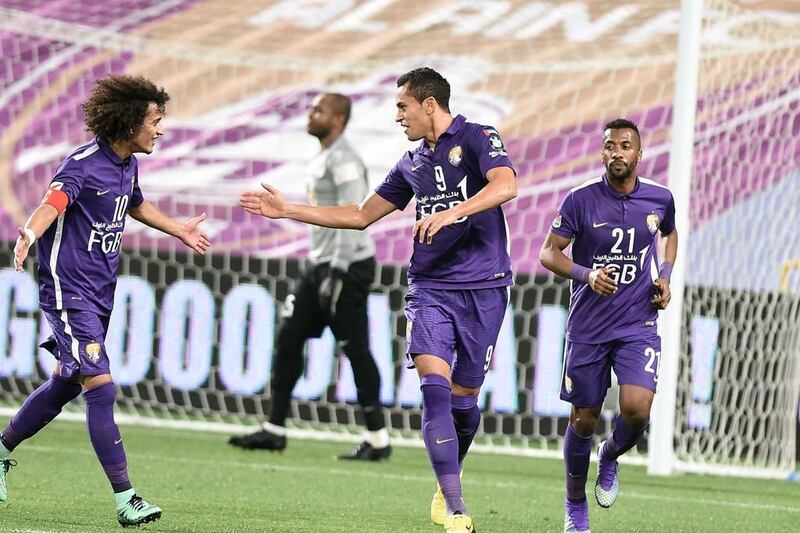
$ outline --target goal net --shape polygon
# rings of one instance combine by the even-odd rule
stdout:
[[[570,188],[602,173],[599,154],[603,123],[623,115],[641,127],[645,152],[639,174],[667,184],[679,3],[654,0],[619,5],[610,1],[545,2],[528,0],[403,2],[395,0],[316,0],[232,3],[214,0],[76,2],[84,8],[47,12],[32,0],[11,0],[0,6],[0,33],[4,62],[0,67],[0,264],[9,265],[15,230],[37,203],[61,156],[87,139],[79,107],[97,78],[108,73],[143,73],[165,87],[170,94],[165,136],[153,156],[140,158],[144,196],[176,218],[206,212],[214,251],[204,258],[190,256],[180,244],[129,220],[114,312],[107,341],[121,410],[141,421],[177,422],[197,428],[251,426],[263,419],[270,406],[269,370],[280,307],[302,269],[308,246],[306,226],[246,216],[237,206],[240,193],[268,180],[292,199],[303,200],[305,163],[319,147],[305,131],[308,104],[319,91],[334,90],[350,95],[355,103],[347,135],[361,151],[376,185],[410,144],[393,121],[396,77],[411,68],[427,64],[442,72],[453,86],[452,110],[499,129],[518,169],[519,198],[506,207],[515,277],[511,301],[479,403],[485,412],[478,445],[488,450],[557,455],[570,407],[558,398],[569,291],[568,284],[538,267],[538,251],[560,201]],[[706,8],[688,258],[688,270],[676,440],[680,461],[750,465],[778,471],[794,463],[798,394],[798,301],[800,244],[791,229],[797,227],[798,171],[798,49],[791,32],[800,21],[781,0],[755,2],[709,2]],[[405,322],[402,309],[414,214],[411,208],[383,219],[368,230],[377,243],[378,268],[370,304],[371,347],[382,376],[381,398],[396,440],[419,443],[420,395],[416,374],[404,368]],[[0,400],[9,414],[49,374],[54,361],[36,345],[48,332],[38,312],[33,260],[24,275],[0,269]],[[291,425],[320,434],[355,438],[361,420],[349,365],[328,332],[308,344],[305,374],[294,391]],[[611,388],[598,433],[607,436],[616,412],[616,388]]]
[[[676,466],[681,469],[777,477],[795,471],[798,393],[800,389],[800,278],[796,269],[800,241],[791,229],[799,217],[796,202],[800,197],[800,120],[797,113],[800,96],[800,33],[782,22],[798,18],[772,11],[758,12],[747,6],[720,0],[706,2],[702,24],[694,161],[690,205],[691,226],[686,263],[685,317],[680,358],[675,429]]]

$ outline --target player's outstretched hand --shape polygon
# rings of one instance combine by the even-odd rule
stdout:
[[[182,232],[179,237],[182,242],[199,254],[204,255],[210,246],[210,242],[207,235],[199,228],[199,224],[207,218],[205,212],[200,215],[190,219],[183,225]]]
[[[244,192],[240,198],[240,206],[244,208],[248,213],[255,214],[274,219],[283,218],[285,213],[286,203],[281,193],[274,187],[262,181],[261,185],[266,191],[252,191]]]
[[[671,293],[669,283],[665,278],[658,278],[653,282],[655,291],[654,297],[651,299],[651,303],[658,309],[666,309],[671,299]]]
[[[442,228],[455,222],[458,219],[451,209],[446,209],[421,219],[416,222],[413,229],[412,240],[419,238],[419,243],[425,243],[430,244],[434,235]]]
[[[614,270],[611,266],[605,266],[605,267],[598,269],[592,271],[589,276],[589,286],[594,292],[602,296],[608,296],[614,294],[617,289],[617,282],[610,277]]]
[[[14,266],[15,270],[21,272],[23,269],[24,262],[28,255],[30,245],[30,241],[29,237],[23,228],[19,227],[17,229],[18,235],[14,249]]]

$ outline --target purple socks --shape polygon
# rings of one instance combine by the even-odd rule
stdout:
[[[113,411],[115,399],[115,388],[111,382],[84,393],[86,404],[86,415],[90,438],[98,458],[106,473],[114,491],[121,492],[131,488],[127,473],[127,462],[119,430],[113,418]],[[79,395],[82,389],[79,383],[66,380],[57,376],[53,376],[30,395],[0,435],[0,441],[9,452],[13,450],[23,441],[34,435],[61,412],[64,405]]]
[[[564,456],[566,471],[566,477],[567,499],[574,503],[583,502],[586,498],[585,491],[585,487],[587,480],[591,451],[593,440],[592,436],[584,437],[580,436],[569,423],[564,438]]]
[[[582,438],[569,424],[564,439],[564,455],[566,470],[566,477],[567,499],[575,504],[586,500],[585,489],[593,440],[592,436]],[[647,424],[643,424],[639,430],[634,429],[623,420],[622,416],[617,416],[616,425],[612,435],[607,441],[604,447],[604,458],[613,461],[633,447],[645,431]]]
[[[64,405],[79,395],[82,387],[79,383],[66,380],[59,377],[53,376],[29,395],[20,409],[14,416],[0,435],[3,444],[10,452],[23,441],[33,436],[60,413]]]
[[[458,396],[452,395],[451,400],[452,414],[455,426],[458,442],[458,458],[459,468],[461,466],[480,424],[481,416],[481,412],[477,405],[478,396]]]
[[[115,493],[124,492],[132,487],[128,477],[126,457],[119,430],[114,420],[113,413],[115,398],[115,389],[113,383],[107,383],[94,389],[85,392],[84,396],[86,403],[86,416],[90,439],[100,462],[108,478]]]
[[[432,466],[447,505],[448,514],[459,513],[466,514],[466,508],[462,498],[459,462],[459,441],[455,426],[451,409],[451,387],[446,377],[434,374],[421,377],[421,387],[423,398],[422,433]]]
[[[613,461],[635,446],[647,427],[647,422],[641,425],[641,428],[637,430],[626,423],[621,415],[617,415],[615,427],[611,437],[607,441],[604,447],[604,457],[609,460]]]

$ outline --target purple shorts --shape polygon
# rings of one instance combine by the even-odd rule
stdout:
[[[491,362],[492,355],[507,307],[509,298],[508,286],[496,288],[455,290],[433,289],[411,289],[406,296],[405,316],[408,320],[407,333],[407,356],[412,362],[414,356],[426,354],[440,357],[451,365],[451,381],[467,388],[476,388],[482,385]],[[408,367],[413,368],[413,362]]]
[[[646,338],[633,341],[616,341],[600,344],[587,344],[567,342],[562,379],[560,398],[578,407],[601,407],[607,391],[611,384],[611,373],[612,367],[620,385],[637,385],[656,392],[661,351],[661,339],[657,334]]]
[[[67,379],[73,379],[79,376],[93,376],[105,374],[110,374],[109,361],[104,343],[109,321],[109,317],[82,310],[72,309],[59,310],[42,310],[54,334],[39,345],[52,353],[60,363],[60,377]]]

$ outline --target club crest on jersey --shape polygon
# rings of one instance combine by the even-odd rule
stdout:
[[[86,345],[85,350],[87,356],[91,361],[96,362],[98,361],[100,356],[101,350],[101,345],[95,342]]]
[[[647,215],[646,219],[647,227],[651,234],[655,234],[658,228],[660,223],[660,219],[658,215],[653,213]]]
[[[456,145],[450,150],[448,155],[448,159],[451,165],[455,166],[459,165],[462,159],[462,149],[460,145]]]
[[[562,217],[560,213],[560,211],[555,218],[552,224],[552,227],[557,229],[561,227],[562,221]]]

